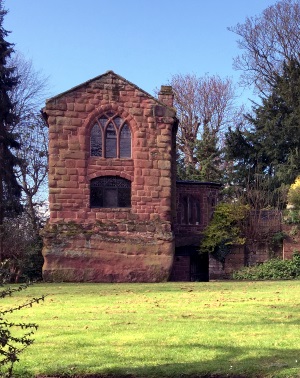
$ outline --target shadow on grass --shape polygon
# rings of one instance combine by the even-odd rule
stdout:
[[[198,348],[202,350],[206,349],[208,353],[214,352],[215,357],[204,361],[190,363],[180,362],[180,346],[174,347],[179,349],[178,358],[174,361],[166,362],[155,366],[150,364],[136,368],[130,367],[120,369],[116,367],[105,372],[85,375],[73,374],[54,375],[51,377],[62,377],[109,378],[213,378],[273,378],[277,377],[284,378],[295,378],[300,377],[300,351],[297,349],[272,349],[258,348],[222,347],[211,348],[201,344],[195,344],[190,346],[193,354],[195,354]],[[79,372],[89,368],[88,366],[77,366]],[[128,362],[126,366],[131,366]],[[99,371],[102,369],[99,365]],[[46,376],[37,376],[41,378]],[[138,361],[133,362],[138,363]]]

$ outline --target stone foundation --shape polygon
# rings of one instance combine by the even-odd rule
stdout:
[[[126,225],[128,231],[121,231],[123,224],[112,223],[108,225],[99,223],[93,227],[77,225],[73,223],[48,226],[44,231],[44,245],[43,252],[44,260],[43,275],[45,281],[84,282],[159,282],[168,280],[173,261],[174,247],[174,239],[168,223],[156,224],[152,221],[143,223]]]

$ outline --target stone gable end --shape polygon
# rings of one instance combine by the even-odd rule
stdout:
[[[177,123],[176,114],[172,106],[172,95],[169,87],[165,87],[159,101],[123,78],[111,71],[48,100],[43,112],[49,126],[49,189],[50,221],[44,232],[44,279],[49,280],[110,282],[115,281],[160,281],[168,278],[174,251],[174,237],[171,224],[175,211],[175,203],[172,199],[172,194],[175,190],[175,139]],[[91,156],[91,131],[97,119],[102,116],[114,117],[127,125],[131,136],[131,155],[124,158],[119,157]],[[130,187],[130,206],[126,207],[113,206],[112,208],[91,206],[91,181],[100,177],[124,178]],[[117,142],[113,139],[107,142],[107,150]],[[102,201],[102,195],[96,193],[98,203]],[[125,190],[115,188],[118,193],[125,193]],[[110,137],[108,130],[103,141]]]

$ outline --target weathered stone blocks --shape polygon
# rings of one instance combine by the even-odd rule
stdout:
[[[49,147],[49,157],[50,221],[44,232],[45,247],[43,251],[45,262],[43,270],[45,280],[112,282],[137,281],[157,282],[168,278],[172,263],[174,251],[174,237],[171,225],[172,215],[171,186],[175,186],[174,165],[175,148],[171,145],[176,131],[173,126],[177,123],[175,111],[169,107],[172,102],[172,93],[167,90],[159,101],[111,71],[48,100],[44,112],[47,116],[50,140]],[[90,129],[97,118],[105,112],[118,115],[127,122],[131,131],[132,158],[119,159],[90,156]],[[131,180],[131,207],[112,209],[90,207],[90,180],[100,176],[118,176]]]

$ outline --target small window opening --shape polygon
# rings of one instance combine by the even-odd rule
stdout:
[[[104,208],[131,207],[131,181],[117,176],[103,176],[91,180],[90,185],[90,204],[91,208]]]

